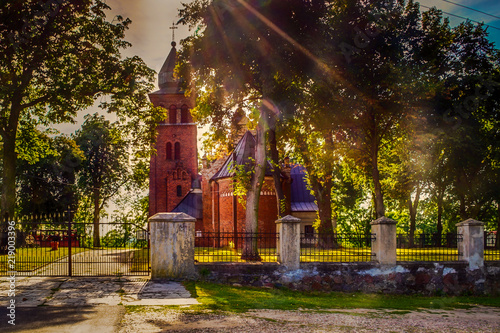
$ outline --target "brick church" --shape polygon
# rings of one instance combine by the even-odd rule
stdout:
[[[198,173],[197,136],[197,126],[189,112],[193,102],[186,98],[173,74],[177,56],[176,43],[172,42],[172,48],[158,75],[159,89],[148,95],[152,103],[168,110],[168,118],[157,125],[156,154],[152,156],[150,161],[149,214],[151,216],[159,212],[183,212],[197,219],[195,228],[198,236],[206,232],[231,232],[244,230],[245,210],[232,190],[233,176],[230,172],[230,165],[236,163],[242,165],[255,157],[255,137],[250,131],[242,131],[234,150],[227,156],[211,163],[203,159],[202,168]],[[287,200],[286,205],[287,213],[302,219],[302,232],[312,232],[312,224],[316,217],[317,207],[315,199],[306,188],[305,171],[301,166],[282,165],[282,184]],[[258,218],[260,232],[274,232],[277,215],[277,201],[272,174],[267,171],[261,193]],[[245,123],[242,117],[240,125]]]

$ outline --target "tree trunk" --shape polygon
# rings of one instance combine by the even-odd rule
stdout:
[[[258,212],[261,189],[264,181],[266,162],[266,146],[265,139],[266,135],[263,116],[262,115],[257,126],[255,153],[255,171],[251,178],[250,187],[247,193],[247,197],[245,223],[245,230],[246,234],[241,258],[245,260],[257,261],[261,260],[258,250],[258,244],[257,240],[258,230]]]
[[[468,217],[467,211],[466,208],[465,195],[462,193],[459,194],[460,208],[460,216],[462,220],[463,221],[467,219]]]
[[[500,250],[500,200],[497,200],[497,222],[496,235],[495,244],[495,248]]]
[[[270,155],[273,167],[273,178],[277,201],[277,211],[279,217],[283,217],[290,213],[287,209],[285,199],[289,202],[291,198],[285,198],[285,194],[281,185],[281,170],[279,166],[279,156],[277,148],[276,135],[275,129],[271,129],[267,132],[269,133],[269,137]]]
[[[410,216],[410,222],[409,239],[409,243],[410,247],[414,247],[414,237],[416,226],[416,217],[419,200],[420,194],[420,184],[417,184],[415,200],[412,203],[411,194],[409,196],[408,200],[408,204]]]
[[[442,235],[443,229],[442,223],[443,203],[444,191],[440,190],[439,191],[437,201],[437,225],[436,246],[441,246]]]
[[[100,192],[99,188],[95,188],[94,190],[93,197],[94,204],[93,225],[93,246],[96,247],[100,247],[100,206],[99,202],[100,196]]]
[[[17,156],[15,149],[16,135],[11,131],[3,133],[2,137],[3,141],[2,185],[1,204],[2,219],[10,219],[14,218],[16,202],[16,170]]]
[[[331,193],[333,185],[331,178],[327,179],[322,183],[310,176],[312,186],[315,193],[316,199],[318,206],[318,216],[320,221],[317,232],[318,236],[316,247],[326,249],[338,248],[338,243],[335,237],[336,221],[332,219],[333,214],[331,200]]]
[[[380,176],[378,166],[378,150],[374,142],[372,149],[371,163],[372,165],[372,177],[374,185],[374,193],[375,197],[374,199],[376,215],[377,219],[381,217],[385,216],[385,208],[381,186],[380,180]]]

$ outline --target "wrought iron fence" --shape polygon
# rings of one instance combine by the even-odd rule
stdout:
[[[338,233],[327,235],[315,233],[302,233],[300,239],[301,249],[300,262],[362,262],[371,261],[373,257],[371,249],[371,243],[375,238],[375,234],[356,234]]]
[[[484,236],[484,242],[485,246],[484,253],[484,260],[487,261],[500,261],[500,244],[496,243],[498,242],[498,234],[497,236],[498,231],[491,231],[489,232],[485,231]]]
[[[130,223],[100,223],[98,228],[99,232],[94,234],[94,225],[90,223],[75,223],[59,217],[55,219],[20,219],[15,223],[16,240],[12,251],[0,247],[0,275],[6,275],[10,271],[15,271],[17,276],[98,276],[121,275],[149,275],[149,252],[147,231]]]
[[[441,261],[459,261],[458,243],[462,241],[462,235],[454,233],[449,233],[441,234],[436,233],[432,234],[417,234],[412,237],[408,234],[397,234],[397,261],[432,261],[436,262]]]
[[[195,239],[195,261],[200,263],[215,262],[253,262],[257,261],[268,262],[277,262],[277,250],[276,248],[279,237],[278,233],[257,233],[235,232],[197,232]]]

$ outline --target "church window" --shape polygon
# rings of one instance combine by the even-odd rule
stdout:
[[[166,145],[166,158],[167,160],[171,160],[172,158],[172,146],[171,142],[168,142]]]
[[[177,189],[177,195],[178,197],[182,196],[182,186],[180,185],[178,185],[176,191]]]
[[[189,121],[189,110],[187,106],[185,105],[183,105],[181,109],[181,123],[188,123]]]
[[[171,105],[169,109],[169,123],[171,124],[175,124],[177,121],[177,109],[175,105]]]
[[[175,144],[175,157],[174,155],[175,160],[179,160],[180,159],[180,155],[181,151],[180,148],[180,144],[181,143],[177,142]]]

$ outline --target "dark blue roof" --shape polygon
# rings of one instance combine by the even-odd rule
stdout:
[[[317,211],[318,208],[315,202],[315,197],[311,193],[311,192],[308,188],[306,178],[307,170],[302,166],[297,164],[292,166],[290,176],[292,178],[291,189],[291,205],[292,211]]]
[[[201,219],[203,218],[202,194],[201,190],[193,190],[188,193],[182,200],[171,212],[182,212],[187,214],[197,219]]]
[[[233,151],[226,160],[223,165],[214,176],[212,176],[211,180],[231,177],[235,174],[229,171],[233,165],[235,160],[237,165],[245,165],[248,172],[254,166],[255,154],[255,149],[256,141],[254,137],[249,130],[247,131],[240,140]],[[267,164],[265,176],[272,176],[271,172],[272,168],[271,164],[268,161]]]

